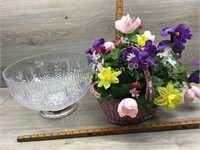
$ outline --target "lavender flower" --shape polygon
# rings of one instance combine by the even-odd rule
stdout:
[[[192,83],[196,83],[199,84],[200,82],[200,60],[196,60],[192,63],[194,63],[194,65],[196,65],[199,69],[190,74],[189,78],[188,79],[189,84],[190,83],[194,82]]]
[[[94,51],[94,49],[88,48],[85,52],[85,54],[89,54],[92,55]]]
[[[102,38],[99,39],[93,42],[93,48],[95,48],[99,47],[99,46],[104,44],[105,42],[106,41]]]
[[[91,62],[95,61],[93,60],[95,59],[96,61],[96,57],[93,56],[97,56],[99,54],[105,54],[106,53],[106,49],[104,45],[105,41],[103,38],[101,38],[93,42],[93,48],[89,48],[84,52],[88,55],[87,58],[88,56],[88,61]]]
[[[171,37],[171,39],[169,40],[165,40],[160,42],[158,45],[157,49],[159,50],[164,49],[171,46],[173,51],[174,51],[174,53],[178,54],[178,57],[181,58],[182,50],[183,52],[184,48],[183,44],[185,44],[187,40],[191,39],[192,38],[192,34],[190,34],[190,32],[189,28],[187,28],[185,24],[180,24],[180,25],[172,27],[173,28],[166,28],[162,30],[161,35],[161,36],[165,36],[170,35]]]
[[[124,50],[120,59],[121,60],[127,60],[128,57],[132,54],[133,54],[133,52],[132,47],[129,47],[125,49]]]
[[[151,42],[153,41],[150,40],[146,41],[144,48],[138,48],[134,46],[131,47],[134,55],[135,57],[132,58],[129,62],[129,68],[131,69],[136,68],[134,69],[140,68],[138,69],[143,69],[148,66],[151,65],[156,66],[156,62],[154,58],[154,54],[157,54],[158,52],[155,46],[151,44],[153,43]]]

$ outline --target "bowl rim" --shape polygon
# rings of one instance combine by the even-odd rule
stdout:
[[[4,77],[5,82],[7,81],[17,83],[24,83],[22,84],[27,83],[29,82],[14,81],[10,79],[8,79],[5,75],[6,71],[11,67],[17,64],[18,63],[31,58],[35,58],[39,56],[43,56],[53,54],[64,53],[79,54],[83,55],[84,57],[85,53],[84,52],[80,52],[64,51],[60,51],[56,52],[50,52],[39,54],[34,55],[23,58],[12,63],[6,67],[2,73],[3,79]],[[88,60],[88,65],[84,68],[79,71],[81,71],[85,70],[90,67],[93,63],[90,63]],[[7,86],[7,83],[6,84]]]

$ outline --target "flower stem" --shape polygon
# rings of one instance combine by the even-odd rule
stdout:
[[[185,82],[191,90],[191,88],[192,88],[190,84],[187,82]]]

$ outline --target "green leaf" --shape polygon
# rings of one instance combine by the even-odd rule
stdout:
[[[120,99],[125,98],[129,93],[130,87],[130,83],[126,84],[115,84],[111,85],[111,91],[113,98]]]
[[[135,35],[139,35],[139,29],[134,30],[132,33],[129,34],[126,34],[125,37],[129,39],[129,41],[133,43],[137,43],[137,36]]]
[[[150,110],[151,108],[155,106],[153,99],[152,101],[147,101],[145,100],[145,96],[141,95],[138,99],[137,102],[139,111],[142,112],[146,112]]]
[[[110,59],[110,58],[115,59],[113,60],[120,58],[118,57],[122,54],[122,50],[120,49],[115,49],[111,51],[111,52],[106,55],[105,56],[105,60]]]
[[[139,100],[137,102],[139,111],[142,112],[146,112],[147,110],[147,106],[144,99]]]
[[[138,71],[139,70],[132,70],[132,77],[137,81],[138,81],[142,78],[144,77],[143,73]]]
[[[136,34],[140,34],[140,30],[139,29],[135,29],[132,33],[125,35],[129,38],[136,35]]]
[[[155,87],[159,87],[163,85],[164,84],[164,80],[154,75],[152,77],[153,86]]]
[[[112,97],[110,90],[111,89],[107,89],[107,90],[103,88],[98,88],[99,92],[100,90],[101,96],[99,101],[101,105],[103,103],[111,97]]]
[[[108,61],[110,62],[105,62],[105,67],[111,66],[109,67],[114,68],[118,66],[118,62],[116,61]]]
[[[183,71],[179,74],[178,79],[182,81],[186,81],[187,79],[187,73],[185,69],[184,71]]]
[[[137,44],[138,43],[138,39],[137,36],[133,36],[128,40],[131,42]]]

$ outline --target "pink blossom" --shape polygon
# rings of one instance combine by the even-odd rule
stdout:
[[[104,45],[105,47],[107,52],[111,51],[111,50],[115,49],[115,46],[113,42],[105,42]]]
[[[103,69],[104,65],[103,63],[102,63],[98,63],[97,66],[97,70],[95,70],[99,72]]]
[[[200,99],[200,89],[198,87],[194,86],[192,86],[191,89],[187,89],[185,92],[184,97],[184,102],[187,104],[191,104],[194,100],[195,96],[196,97]]]
[[[124,99],[120,102],[118,106],[118,110],[117,110],[119,114],[120,117],[129,116],[132,118],[135,118],[137,116],[138,112],[138,107],[137,103],[134,99],[130,98],[126,98]]]
[[[115,25],[116,29],[122,32],[123,33],[127,34],[132,32],[136,29],[141,25],[141,20],[138,18],[137,17],[134,21],[132,18],[131,19],[129,13],[127,16],[124,16],[120,19],[122,20],[117,20],[115,23]]]
[[[194,92],[196,97],[200,99],[200,89],[198,87],[194,86],[192,86],[191,90]]]
[[[186,104],[190,104],[194,101],[195,95],[195,93],[190,89],[186,90],[186,91],[184,95],[184,101]]]
[[[122,42],[120,38],[117,38],[115,41],[115,46],[120,46],[118,45],[122,43]]]
[[[139,91],[136,90],[136,88],[134,88],[129,91],[131,93],[132,97],[136,98],[136,100],[139,96]]]

